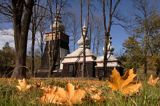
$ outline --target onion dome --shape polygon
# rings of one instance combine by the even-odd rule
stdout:
[[[55,31],[56,29],[57,28],[57,31],[62,31],[63,33],[65,29],[63,23],[62,25],[61,16],[60,15],[56,15],[55,18],[54,22],[52,26],[53,27],[53,31]],[[56,26],[57,26],[57,27],[56,27]]]
[[[87,28],[85,25],[85,23],[82,30],[83,32],[82,31],[83,34],[82,36],[81,34],[81,38],[77,41],[77,45],[78,44],[80,48],[83,48],[83,42],[84,44],[83,39],[83,35],[86,37],[85,40],[85,44],[86,48],[89,48],[89,39],[88,39],[86,34]]]

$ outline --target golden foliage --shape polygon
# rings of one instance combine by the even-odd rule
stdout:
[[[44,103],[48,103],[61,104],[70,105],[75,104],[82,103],[82,98],[84,98],[86,93],[84,90],[79,89],[75,90],[75,87],[70,83],[68,83],[66,87],[66,90],[63,89],[65,88],[58,87],[49,88],[51,87],[43,88],[41,89],[43,89],[45,93],[44,92],[44,96],[41,97],[41,102]]]
[[[23,92],[24,92],[31,88],[31,85],[28,85],[25,79],[21,79],[23,80],[18,80],[18,84],[20,84],[16,86],[18,89],[19,90]]]
[[[126,95],[131,95],[137,92],[139,92],[139,90],[142,86],[142,84],[140,83],[133,83],[133,81],[136,76],[136,73],[135,75],[133,69],[131,69],[125,72],[127,73],[123,74],[125,75],[121,77],[119,73],[115,67],[112,71],[112,73],[110,81],[108,81],[108,86],[114,91],[119,91]]]
[[[158,77],[154,79],[153,80],[153,76],[151,74],[150,76],[147,83],[152,86],[155,86],[157,83],[159,79],[159,77]]]

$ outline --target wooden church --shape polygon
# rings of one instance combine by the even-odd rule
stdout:
[[[53,70],[53,76],[58,77],[81,77],[82,75],[83,57],[83,39],[82,34],[79,40],[77,41],[78,47],[76,50],[71,53],[69,53],[69,37],[66,33],[65,35],[65,29],[63,24],[62,23],[60,15],[57,15],[55,18],[54,24],[51,26],[53,30],[52,32],[49,32],[45,34],[45,39],[46,43],[45,50],[43,55],[41,68],[37,71],[37,76],[42,77],[47,77],[49,72],[49,52],[52,53],[51,51],[50,51],[52,47],[52,51],[53,50],[52,46],[54,46],[55,42],[58,42],[58,55],[56,63],[56,68],[57,69]],[[103,76],[103,60],[104,56],[97,56],[93,54],[89,46],[89,41],[86,35],[85,43],[86,61],[86,72],[83,73],[84,75],[82,76],[86,77],[96,77]],[[117,58],[113,55],[113,50],[114,50],[110,41],[109,45],[108,46],[108,55],[107,53],[108,60],[107,65],[109,73],[111,73],[111,71],[114,67],[118,68],[122,73],[123,68],[121,64]],[[84,25],[82,29],[83,32],[81,33],[85,34],[86,34],[86,33],[87,27]],[[56,35],[58,39],[55,39]]]
[[[82,75],[83,57],[83,38],[81,34],[81,38],[80,38],[77,43],[79,47],[74,51],[66,56],[64,58],[62,62],[63,66],[62,76],[69,77],[81,77]],[[94,55],[90,49],[89,45],[89,41],[87,37],[86,37],[85,41],[86,63],[86,72],[84,72],[84,77],[97,77],[102,76],[104,75],[103,66],[103,62],[104,56],[98,56]],[[108,58],[107,66],[107,70],[110,75],[114,67],[116,67],[120,72],[121,73],[123,72],[123,68],[121,63],[120,62],[113,54],[114,48],[112,46],[111,37],[107,48],[108,50],[107,58]],[[86,31],[87,28],[84,24],[83,29],[83,34],[86,34],[85,30]]]
[[[78,40],[77,44],[79,45],[78,49],[77,49],[71,53],[66,56],[65,57],[62,62],[63,66],[63,70],[62,75],[68,77],[66,76],[73,77],[78,77],[82,76],[82,72],[83,60],[83,37],[81,34],[81,38]],[[84,77],[95,77],[95,68],[94,68],[96,64],[95,61],[96,57],[92,52],[89,47],[89,41],[87,37],[86,37],[85,41],[85,45],[86,49],[85,48],[86,56],[86,72],[84,72]],[[84,24],[83,29],[83,34],[86,34],[87,27]]]

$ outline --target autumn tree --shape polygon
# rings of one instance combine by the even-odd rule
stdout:
[[[144,73],[147,74],[148,66],[148,59],[150,58],[147,58],[151,56],[154,54],[153,50],[157,47],[153,47],[154,43],[157,40],[153,37],[155,36],[155,31],[157,34],[158,29],[156,29],[160,26],[157,26],[158,21],[158,17],[157,19],[155,18],[159,15],[155,15],[158,11],[157,12],[156,4],[154,4],[149,0],[137,0],[133,1],[133,2],[135,9],[134,22],[134,26],[133,31],[134,29],[135,34],[141,36],[142,40],[143,52],[142,52],[144,56]]]
[[[6,77],[11,75],[11,71],[13,68],[15,64],[15,52],[14,48],[10,47],[9,42],[6,42],[2,49],[1,51],[0,49],[0,71],[1,69],[0,73],[0,77],[3,76],[1,77]]]
[[[125,52],[124,50],[125,62],[122,64],[124,64],[126,68],[133,68],[137,69],[141,67],[142,66],[143,58],[142,52],[143,50],[141,44],[141,43],[136,36],[131,36],[129,37],[128,38],[128,39],[124,41],[123,45]]]
[[[2,49],[0,53],[1,60],[0,61],[1,66],[5,66],[3,67],[9,66],[13,66],[15,63],[15,52],[13,48],[11,46],[10,48],[9,42],[6,42]]]

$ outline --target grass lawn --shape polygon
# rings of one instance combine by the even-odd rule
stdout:
[[[30,84],[36,85],[35,84],[40,81],[44,83],[44,86],[52,85],[54,86],[65,87],[68,82],[70,82],[74,85],[79,85],[81,89],[91,87],[92,85],[97,87],[97,89],[99,89],[103,91],[103,96],[104,94],[105,100],[102,102],[98,102],[96,103],[88,99],[84,99],[82,104],[80,105],[89,106],[97,106],[95,105],[104,106],[102,105],[109,106],[160,106],[160,80],[157,85],[158,86],[154,86],[154,87],[147,84],[147,81],[143,80],[144,81],[141,80],[143,86],[139,93],[135,94],[131,96],[125,96],[123,95],[119,92],[112,92],[110,88],[107,87],[107,82],[105,81],[92,80],[84,79],[60,78],[51,78],[47,79],[30,79],[26,81]],[[16,87],[16,86],[18,83],[19,82],[15,79],[9,79],[1,78],[0,81],[0,105],[3,106],[36,106],[47,105],[40,102],[40,98],[43,94],[43,92],[40,88],[34,87],[33,87],[29,90],[25,92],[20,92]],[[52,104],[46,104],[49,105],[54,105]]]

